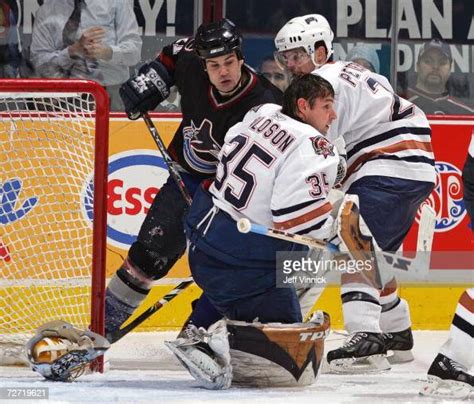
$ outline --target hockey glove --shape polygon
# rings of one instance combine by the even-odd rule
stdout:
[[[164,66],[159,62],[155,60],[142,66],[139,71],[138,75],[131,78],[124,83],[120,89],[120,95],[124,103],[126,113],[130,119],[138,119],[141,114],[154,109],[170,95],[170,88],[173,84],[173,80]]]

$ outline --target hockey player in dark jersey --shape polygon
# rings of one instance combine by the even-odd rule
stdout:
[[[426,382],[423,382],[420,392],[421,395],[434,397],[440,399],[459,400],[468,398],[474,388],[474,376],[471,370],[474,363],[474,356],[472,352],[473,336],[474,288],[467,288],[460,297],[453,316],[448,339],[444,343],[428,369]],[[462,174],[464,189],[463,199],[470,221],[470,228],[474,233],[474,132],[473,132]]]
[[[242,48],[242,38],[232,21],[225,19],[217,22],[199,26],[194,38],[181,39],[163,48],[155,59],[141,67],[139,74],[125,82],[120,91],[128,117],[138,118],[140,114],[152,110],[168,96],[170,87],[176,85],[181,96],[182,121],[169,147],[170,156],[184,169],[181,174],[191,196],[202,179],[214,177],[217,163],[217,155],[223,143],[224,136],[229,128],[241,120],[250,107],[269,102],[281,104],[283,94],[266,79],[258,75],[244,63]],[[164,277],[185,251],[186,243],[182,220],[188,206],[171,177],[163,186],[153,202],[139,232],[137,239],[132,245],[124,262],[112,278],[106,290],[106,336],[118,329],[128,318],[149,293],[153,281]],[[208,312],[214,309],[209,305]]]

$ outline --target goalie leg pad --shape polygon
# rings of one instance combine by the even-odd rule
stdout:
[[[60,320],[56,320],[47,323],[39,327],[35,335],[26,343],[26,354],[33,371],[38,372],[48,380],[65,382],[74,380],[83,374],[88,364],[103,354],[110,346],[109,342],[100,335],[88,330],[81,330],[66,322]]]
[[[233,372],[233,383],[246,386],[267,387],[306,386],[314,383],[318,374],[324,350],[324,340],[330,330],[330,322],[329,315],[318,311],[308,323],[296,323],[292,324],[270,323],[264,324],[256,322],[250,323],[239,321],[227,321]]]
[[[207,389],[216,390],[228,389],[232,381],[232,370],[230,359],[228,336],[225,320],[220,320],[209,327],[207,331],[203,328],[198,328],[190,324],[185,330],[186,337],[179,338],[174,341],[166,341],[165,344],[175,355],[181,363],[201,386]]]

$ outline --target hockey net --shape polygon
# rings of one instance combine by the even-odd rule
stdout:
[[[61,319],[81,328],[91,327],[93,331],[103,333],[103,304],[105,285],[106,186],[107,180],[108,130],[108,97],[104,89],[95,82],[80,80],[28,80],[0,80],[0,341],[0,365],[16,364],[24,358],[24,343],[32,336],[35,329],[47,321]]]

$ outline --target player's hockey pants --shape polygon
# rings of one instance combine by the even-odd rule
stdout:
[[[273,322],[292,323],[302,321],[299,303],[294,289],[276,287],[276,251],[295,250],[295,244],[252,233],[242,234],[237,230],[236,223],[227,213],[219,210],[213,215],[208,214],[213,207],[210,194],[201,188],[196,192],[192,206],[186,218],[185,229],[190,242],[189,259],[192,274],[196,282],[202,289],[209,300],[221,314],[231,319],[246,321],[250,322],[257,318],[262,322]],[[207,222],[202,220],[208,216]]]
[[[354,182],[346,193],[358,195],[360,204],[360,212],[380,248],[385,251],[397,251],[414,221],[417,211],[421,204],[430,194],[434,187],[433,183],[382,176],[366,176]]]

